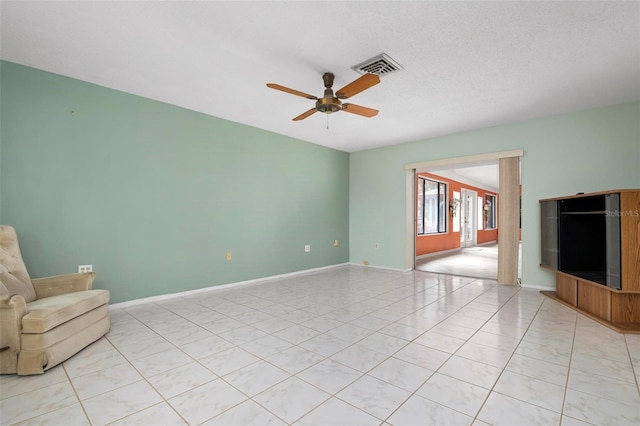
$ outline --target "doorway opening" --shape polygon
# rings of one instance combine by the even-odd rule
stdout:
[[[518,284],[520,276],[520,235],[519,223],[512,223],[514,217],[519,218],[520,202],[520,161],[523,151],[520,150],[410,164],[405,166],[407,177],[407,268],[433,272],[498,280],[501,284]],[[419,201],[416,191],[417,175],[427,172],[433,177],[438,178],[450,186],[445,204],[450,215],[446,231],[448,246],[443,246],[441,242],[446,236],[420,235],[416,230],[416,214]],[[494,174],[488,179],[496,182],[492,185],[481,179],[465,179],[463,171]],[[511,193],[500,194],[499,182]],[[505,235],[499,238],[499,227],[504,227]],[[514,199],[514,190],[519,191]]]

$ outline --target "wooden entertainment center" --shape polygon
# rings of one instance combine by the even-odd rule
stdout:
[[[541,222],[541,267],[556,271],[556,291],[541,291],[546,295],[619,332],[640,334],[640,189],[626,189],[601,192],[540,200]]]

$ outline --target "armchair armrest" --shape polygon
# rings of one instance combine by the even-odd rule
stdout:
[[[88,273],[78,273],[61,275],[31,280],[33,284],[36,294],[36,298],[40,299],[57,295],[80,291],[92,290],[92,284],[96,276],[95,272],[90,272]]]
[[[21,348],[22,317],[28,312],[24,298],[20,295],[9,295],[3,294],[0,298],[0,374],[16,373],[18,354]]]

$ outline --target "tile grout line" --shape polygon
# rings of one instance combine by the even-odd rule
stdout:
[[[410,398],[417,397],[429,399],[418,394],[419,390],[451,359],[460,351],[463,346],[472,343],[480,345],[495,350],[504,350],[499,346],[493,346],[487,343],[494,340],[482,338],[482,342],[472,341],[481,331],[497,336],[508,336],[504,334],[498,334],[499,329],[489,328],[490,332],[482,329],[502,312],[508,314],[501,320],[513,325],[515,321],[529,321],[523,335],[519,335],[517,344],[511,353],[506,363],[501,369],[491,388],[479,407],[472,421],[481,421],[478,417],[492,393],[499,393],[494,390],[500,379],[505,373],[509,364],[513,359],[519,347],[523,344],[528,332],[534,329],[534,324],[543,325],[542,329],[535,327],[536,332],[542,333],[553,318],[547,317],[551,310],[546,308],[550,303],[536,301],[537,307],[533,316],[529,320],[528,307],[523,317],[522,311],[518,316],[512,309],[514,300],[520,299],[528,305],[535,306],[517,295],[523,294],[521,288],[510,294],[497,292],[498,285],[494,285],[478,293],[476,288],[468,286],[476,280],[461,285],[448,283],[436,282],[423,283],[415,273],[413,278],[400,278],[396,275],[382,276],[376,276],[372,279],[368,278],[361,278],[357,280],[358,286],[354,286],[354,295],[361,291],[364,283],[373,282],[373,296],[361,300],[357,297],[349,304],[333,304],[339,297],[350,297],[352,290],[348,290],[349,293],[341,292],[339,286],[344,285],[347,280],[337,279],[332,281],[319,279],[315,280],[305,280],[294,296],[280,302],[274,302],[279,296],[286,293],[286,286],[292,282],[287,280],[286,285],[275,281],[276,285],[252,295],[247,292],[237,292],[227,291],[214,297],[221,299],[219,304],[202,305],[193,298],[186,298],[180,301],[180,307],[174,311],[168,306],[153,301],[148,305],[151,309],[133,313],[123,309],[122,312],[140,324],[153,333],[153,339],[159,337],[170,345],[170,350],[177,349],[190,360],[186,365],[191,362],[200,366],[213,374],[214,379],[189,389],[171,397],[172,398],[186,393],[219,379],[226,385],[237,390],[246,398],[239,402],[226,408],[215,415],[204,420],[206,422],[224,414],[246,402],[251,401],[264,409],[268,413],[276,418],[284,419],[256,401],[250,396],[234,386],[223,376],[219,375],[211,370],[198,359],[188,354],[182,349],[186,343],[181,341],[176,343],[166,337],[174,332],[165,332],[162,326],[160,332],[153,328],[153,323],[166,312],[189,323],[189,327],[194,326],[232,345],[232,349],[239,349],[255,356],[257,360],[224,374],[225,376],[239,370],[253,365],[261,361],[279,369],[283,369],[267,358],[292,348],[299,348],[310,351],[300,345],[307,341],[319,336],[326,335],[342,341],[344,334],[337,337],[329,333],[338,328],[346,325],[367,330],[367,335],[353,341],[354,336],[358,337],[359,330],[354,329],[355,334],[346,328],[348,340],[343,340],[350,344],[328,356],[311,352],[320,356],[319,360],[294,373],[284,370],[287,374],[286,378],[270,385],[255,396],[270,389],[291,378],[295,378],[322,392],[326,392],[329,396],[318,403],[311,406],[298,418],[290,423],[294,423],[310,415],[321,406],[334,398],[355,409],[379,420],[380,418],[354,404],[342,399],[338,394],[366,376],[374,378],[409,393],[408,397],[398,404],[381,423],[387,421],[404,406]],[[399,386],[387,379],[380,379],[369,374],[383,363],[395,358],[396,354],[412,344],[446,353],[448,352],[416,342],[420,337],[429,332],[437,333],[449,338],[459,338],[446,334],[447,330],[439,330],[433,331],[434,328],[453,319],[450,324],[456,327],[467,328],[473,332],[464,339],[463,343],[444,360],[437,369],[431,371],[428,375],[415,390],[411,391]],[[361,347],[360,342],[370,336],[378,334],[384,336],[398,339],[397,335],[408,336],[399,338],[406,342],[391,354],[383,353],[365,346],[363,347],[374,352],[380,353],[383,359],[370,367],[365,371],[355,369],[358,373],[358,377],[341,387],[336,392],[328,392],[298,376],[299,374],[312,368],[325,361],[330,360],[351,369],[352,367],[332,358],[337,354],[355,346]],[[278,349],[275,353],[267,355],[259,355],[266,352],[256,347],[256,353],[242,347],[250,342],[235,343],[235,338],[231,341],[225,339],[215,332],[202,326],[202,322],[195,322],[186,315],[189,304],[202,307],[208,311],[243,324],[237,328],[249,327],[261,331],[265,337],[273,337],[284,340],[290,345],[284,349]],[[275,335],[281,331],[297,326],[306,327],[301,324],[315,318],[320,319],[331,313],[337,313],[335,318],[340,317],[340,321],[333,319],[341,324],[322,332],[312,329],[317,335],[295,343]],[[109,337],[104,337],[110,346],[120,355],[161,398],[159,402],[112,421],[117,422],[130,417],[150,408],[166,404],[184,421],[187,421],[150,382],[133,363]],[[573,333],[564,389],[560,419],[564,417],[564,410],[569,389],[568,385],[575,348],[578,341],[580,316],[573,316]],[[259,315],[265,314],[282,321],[291,321],[290,325],[284,329],[273,331],[265,331],[255,326],[258,322],[252,320],[251,314]],[[69,374],[67,366],[63,364],[64,377],[71,386],[73,391],[86,419],[91,422],[83,402],[80,398],[77,388]],[[367,327],[363,327],[353,322],[366,316],[370,316],[387,324],[372,330]],[[631,362],[631,370],[637,390],[638,388],[637,366],[633,364],[629,340],[624,336],[627,354]],[[261,310],[278,304],[293,308],[287,312],[281,312],[274,316]],[[312,303],[314,297],[318,297],[323,292],[315,291],[314,286],[331,282],[325,297],[320,301]],[[301,311],[314,315],[308,320],[304,319],[304,314],[292,321],[281,317],[295,311]],[[488,318],[484,319],[480,312],[491,312],[484,308],[478,309],[471,305],[475,303],[482,303],[495,309]],[[437,296],[437,299],[419,303],[420,307],[416,308],[410,303],[425,296]],[[352,312],[356,316],[345,322],[344,318],[349,318],[348,312],[350,308],[361,303],[367,307]],[[386,329],[393,326],[400,326],[420,330],[420,334],[416,336],[411,332],[402,328]],[[417,316],[413,323],[409,318],[416,315],[423,310],[427,316],[422,316],[425,322],[419,321]],[[464,413],[447,405],[432,401],[440,406],[468,416]],[[426,309],[434,304],[433,312],[439,312],[443,314],[441,318],[437,315],[430,319],[432,309]],[[427,293],[427,290],[441,288],[442,294],[434,293]],[[478,328],[464,326],[467,322],[475,325],[474,320],[480,324]],[[126,385],[89,397],[92,398],[119,389]],[[184,367],[180,365],[156,374],[160,374]],[[496,299],[501,303],[497,305],[483,302]],[[548,410],[537,403],[522,401],[528,404]],[[403,290],[405,285],[415,289],[419,287],[420,291]],[[233,304],[246,309],[246,313],[241,309],[234,310]],[[152,354],[146,355],[141,359],[164,352],[161,350]],[[223,313],[214,309],[218,306],[224,306]],[[453,296],[453,303],[442,303]],[[601,374],[606,377],[612,377],[598,370],[597,374]],[[505,302],[499,299],[504,296],[509,296]],[[274,348],[279,347],[279,343],[274,341]],[[408,361],[403,361],[416,366],[422,366]],[[334,308],[328,312],[324,312],[327,307]],[[538,358],[521,355],[524,357],[539,360]],[[345,312],[346,316],[339,316],[341,311]],[[459,304],[458,299],[462,299],[465,303]],[[93,373],[87,373],[75,378],[82,377]],[[467,313],[460,312],[468,309],[472,309]],[[415,327],[418,322],[424,326]],[[485,365],[483,361],[472,360]],[[409,312],[407,308],[415,308]],[[380,316],[376,316],[376,312],[380,312]],[[135,329],[131,335],[137,334]],[[353,364],[349,358],[345,360]],[[263,306],[268,301],[270,305]],[[471,383],[464,380],[460,380],[465,383]],[[401,312],[402,316],[395,316]],[[543,322],[536,323],[536,319]],[[223,351],[216,351],[213,355]],[[450,330],[453,334],[456,329]],[[373,302],[368,305],[366,301]],[[479,311],[477,316],[474,311]],[[366,357],[361,360],[370,359]],[[242,316],[243,319],[236,319]],[[261,306],[257,308],[252,306]]]
[[[474,423],[476,420],[483,421],[483,420],[478,418],[478,414],[479,415],[486,404],[489,398],[494,391],[499,394],[501,393],[494,390],[496,385],[506,370],[510,362],[527,333],[541,309],[545,301],[546,300],[542,300],[539,305],[534,316],[533,316],[526,329],[512,353],[507,362],[496,379],[491,388],[484,399],[474,418]],[[529,404],[531,403],[524,401],[522,401]],[[512,398],[514,397],[508,396]]]
[[[565,383],[562,403],[561,407],[560,420],[560,424],[565,416],[564,411],[565,411],[565,407],[567,396],[569,390],[569,386],[568,384],[570,379],[571,373],[571,367],[573,360],[573,352],[575,344],[577,330],[578,324],[579,314],[575,314],[574,329],[572,338],[570,355],[569,360],[569,364],[567,368],[567,377]]]
[[[449,357],[442,363],[438,369],[434,370],[432,374],[414,391],[400,404],[390,413],[384,421],[385,423],[408,401],[411,397],[416,396],[421,397],[423,396],[417,395],[417,391],[426,383],[427,383],[429,379],[439,371],[441,367],[453,357],[457,351],[451,353]],[[495,287],[494,285],[492,287],[481,293],[463,305],[458,309],[438,323],[439,324],[444,321],[448,318],[454,315],[466,306],[474,301],[479,297]],[[518,290],[512,294],[506,302],[502,304],[500,308],[493,315],[483,322],[484,326],[497,312],[517,294],[521,290]],[[428,399],[429,398],[424,398],[435,403],[446,407],[450,409],[460,413],[466,416],[471,417],[471,416],[458,410]],[[476,330],[470,337],[465,340],[465,343],[469,342],[470,339],[480,330],[482,326]],[[421,334],[420,336],[416,337],[416,339],[428,331],[429,331],[435,327],[435,325],[428,330]],[[477,415],[472,418],[472,422],[476,421]],[[402,348],[395,352],[396,353],[403,349]],[[455,290],[451,293],[453,293],[457,290]],[[496,287],[498,285],[500,284],[496,284]],[[491,391],[487,394],[489,395]],[[405,347],[409,345],[407,344]],[[465,286],[461,287],[462,288]],[[415,343],[418,344],[420,343]],[[444,373],[439,373],[442,374]]]
[[[120,418],[114,420],[108,423],[109,424],[119,421],[139,413],[145,410],[158,405],[164,402],[177,415],[187,424],[189,424],[184,417],[178,412],[174,408],[164,396],[156,388],[148,379],[133,363],[134,360],[129,359],[106,335],[104,336],[111,345],[143,379],[132,383],[134,383],[141,381],[145,381],[157,394],[161,399],[162,401],[151,405],[151,406],[143,408]],[[144,322],[132,315],[135,319],[170,344],[176,347],[173,343],[169,341],[150,327]],[[95,395],[87,399],[93,398],[124,387],[132,384],[131,382],[130,384],[115,388],[97,395]],[[158,353],[147,355],[152,356]],[[180,368],[179,366],[174,368]],[[132,314],[126,312],[130,315]],[[152,303],[156,302],[149,302]]]

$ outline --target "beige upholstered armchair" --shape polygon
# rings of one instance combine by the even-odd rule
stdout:
[[[0,374],[16,373],[20,375],[40,374],[66,360],[91,343],[103,336],[110,329],[110,320],[108,307],[109,295],[108,290],[92,290],[92,284],[95,277],[95,273],[71,274],[31,280],[22,259],[15,230],[8,225],[0,225]]]

